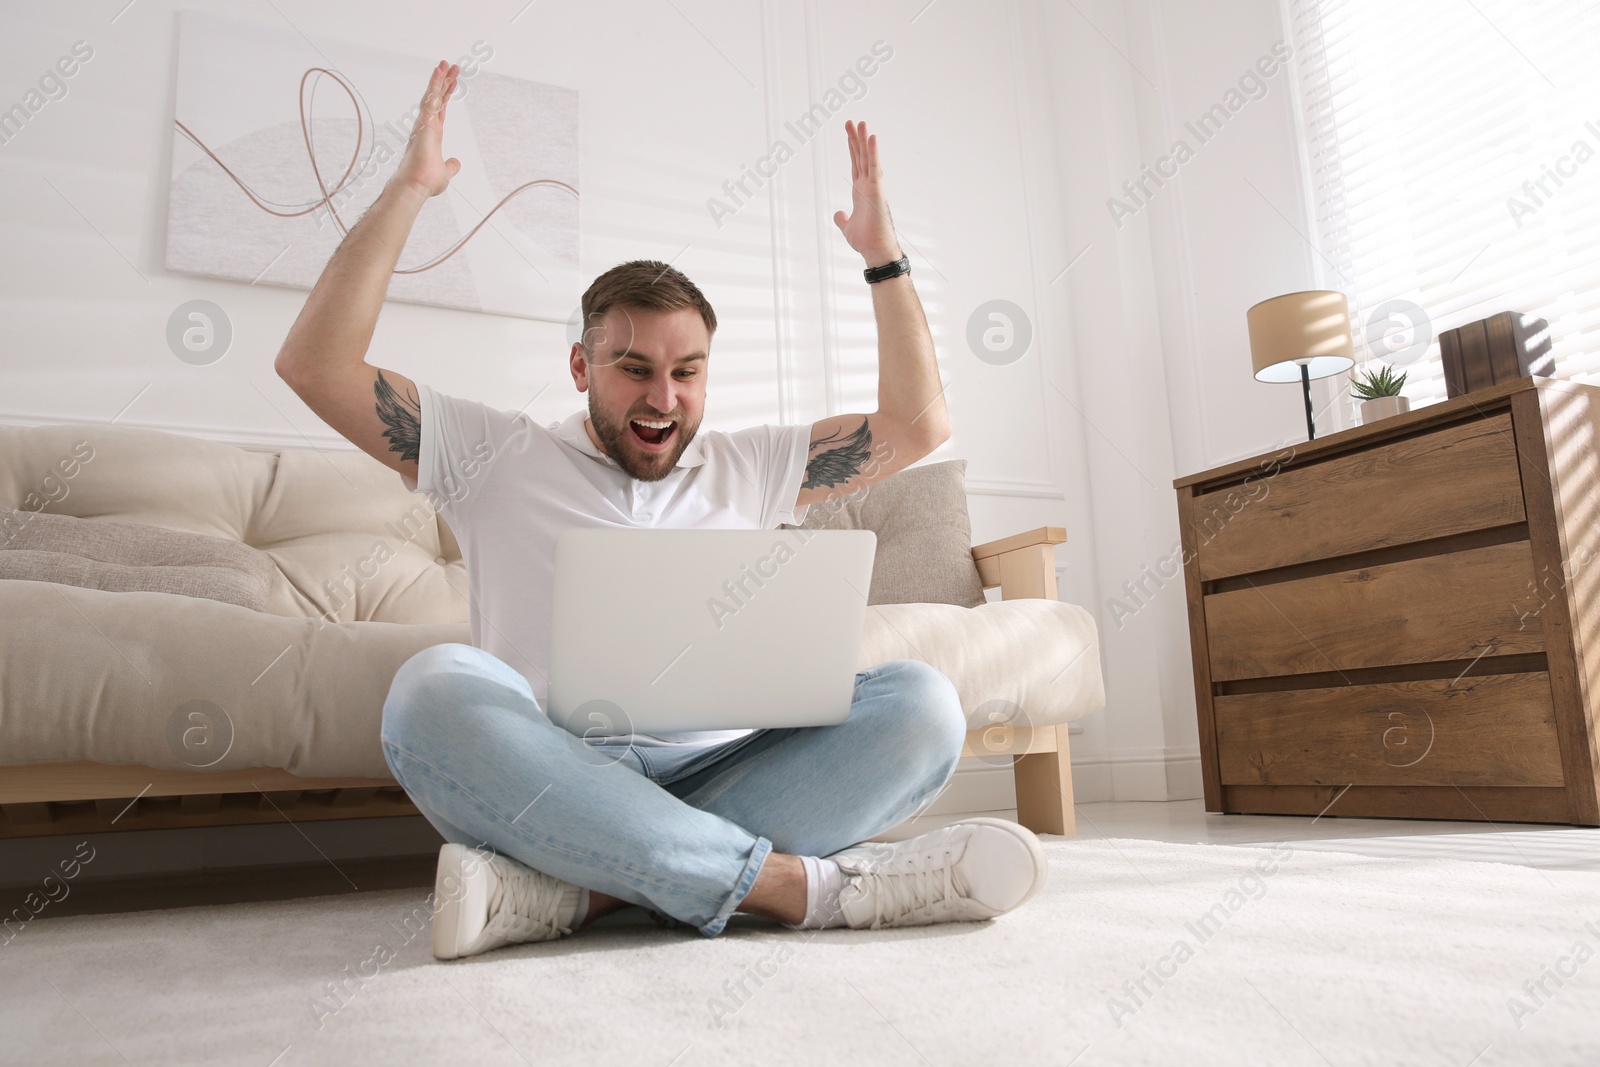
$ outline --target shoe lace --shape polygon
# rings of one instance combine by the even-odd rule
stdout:
[[[932,918],[935,906],[957,898],[961,895],[954,881],[952,852],[946,849],[941,862],[925,868],[900,871],[873,871],[869,877],[875,887],[873,929],[911,919]]]
[[[511,871],[499,866],[495,871],[496,884],[489,897],[489,916],[485,929],[495,937],[528,940],[545,936],[553,929],[567,935],[572,933],[571,928],[558,923],[563,886],[556,880],[531,869],[525,872]]]

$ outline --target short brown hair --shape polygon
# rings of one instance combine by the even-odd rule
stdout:
[[[587,359],[593,355],[588,340],[589,329],[614,305],[664,311],[692,308],[698,312],[706,326],[709,337],[714,335],[717,325],[715,312],[699,288],[681,272],[666,263],[654,260],[633,260],[617,265],[597,277],[583,295],[581,303],[583,329],[580,338]]]

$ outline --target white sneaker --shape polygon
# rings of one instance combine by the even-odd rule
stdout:
[[[899,842],[867,842],[828,856],[839,865],[846,881],[839,897],[845,922],[850,928],[871,929],[987,919],[1014,909],[1029,899],[1045,884],[1048,862],[1035,834],[1012,821],[982,817],[965,820]]]
[[[432,933],[433,956],[443,960],[480,953],[512,943],[552,940],[571,933],[582,889],[506,857],[448,842],[441,849],[436,876]]]

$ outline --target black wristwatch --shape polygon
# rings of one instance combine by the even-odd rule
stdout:
[[[910,266],[908,257],[903,257],[893,262],[877,267],[868,268],[863,271],[864,277],[869,284],[910,273]]]

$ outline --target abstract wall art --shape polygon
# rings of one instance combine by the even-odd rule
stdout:
[[[173,271],[251,283],[311,289],[340,241],[382,190],[400,162],[432,68],[442,56],[406,56],[193,11],[180,12],[165,266]],[[462,67],[446,112],[442,151],[462,164],[450,187],[424,204],[390,280],[388,299],[564,322],[578,299],[578,98],[575,90],[496,73],[493,47],[480,40],[453,61]]]

